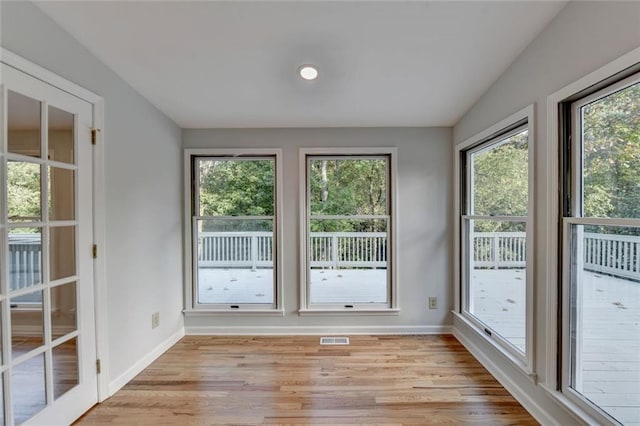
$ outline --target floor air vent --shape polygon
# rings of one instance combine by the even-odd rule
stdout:
[[[349,338],[347,337],[321,337],[320,340],[320,344],[323,345],[349,345]]]

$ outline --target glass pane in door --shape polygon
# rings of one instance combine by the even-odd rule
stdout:
[[[67,284],[61,285],[51,288],[51,314],[52,340],[57,339],[76,330],[77,328],[77,320],[76,316],[77,308],[76,283],[72,282]]]
[[[50,221],[75,220],[75,204],[74,200],[75,190],[75,171],[56,167],[48,167],[48,195],[49,217]]]
[[[39,354],[13,367],[11,376],[13,411],[14,420],[16,425],[22,424],[46,406],[45,369],[45,358],[44,354]]]
[[[50,227],[50,247],[49,251],[50,261],[49,265],[50,269],[50,277],[51,281],[72,276],[76,274],[76,264],[75,233],[75,226],[63,226],[59,227]]]
[[[18,154],[35,157],[41,157],[41,104],[39,101],[9,90],[7,98],[7,108],[8,152]]]
[[[42,228],[14,228],[9,230],[8,237],[8,266],[9,288],[11,292],[31,287],[38,284],[42,283]]]
[[[42,216],[41,201],[41,170],[40,165],[33,163],[17,161],[7,161],[7,196],[8,218],[9,222],[29,222],[40,221]]]
[[[52,106],[48,106],[48,159],[54,161],[62,162],[72,164],[74,163],[74,115]]]
[[[77,338],[73,338],[53,348],[52,352],[53,368],[53,389],[54,399],[57,399],[76,386],[79,382],[78,365]]]
[[[14,359],[30,351],[42,346],[44,341],[43,295],[41,290],[18,297],[10,298],[11,308],[11,334],[12,354]]]

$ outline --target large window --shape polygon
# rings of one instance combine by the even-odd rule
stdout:
[[[461,238],[461,314],[475,327],[525,370],[531,373],[531,302],[531,212],[530,121],[530,108],[511,120],[490,131],[488,136],[472,138],[460,152],[461,176],[460,232]]]
[[[604,417],[624,424],[637,422],[640,418],[640,75],[636,74],[578,100],[565,103],[567,136],[564,143],[565,168],[563,217],[563,338],[562,391],[576,402],[596,410]]]
[[[394,307],[392,260],[393,249],[392,238],[393,229],[392,212],[393,199],[391,173],[391,152],[351,153],[316,154],[306,151],[303,156],[305,175],[304,209],[303,220],[304,228],[303,309],[356,310],[368,309],[383,310]]]
[[[278,305],[277,231],[277,155],[243,156],[209,155],[189,155],[191,170],[191,247],[193,304],[195,308],[240,310],[245,309],[276,309]]]

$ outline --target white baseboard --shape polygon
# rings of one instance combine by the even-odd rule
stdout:
[[[118,377],[109,383],[109,396],[113,395],[137,375],[150,365],[154,361],[182,338],[185,334],[185,330],[182,327],[141,359],[138,361]]]
[[[421,335],[452,334],[452,326],[425,326],[421,325],[413,326],[407,326],[185,326],[185,334],[188,335],[326,335],[330,334],[347,335]]]
[[[454,326],[453,334],[463,345],[498,381],[537,421],[544,425],[561,425],[553,417],[534,400],[531,396],[506,374],[503,371],[497,364],[461,332]]]

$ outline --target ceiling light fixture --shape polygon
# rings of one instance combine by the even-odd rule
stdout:
[[[298,73],[302,79],[310,81],[315,80],[318,76],[318,71],[317,67],[313,65],[305,64],[306,65],[301,65],[298,69]]]

